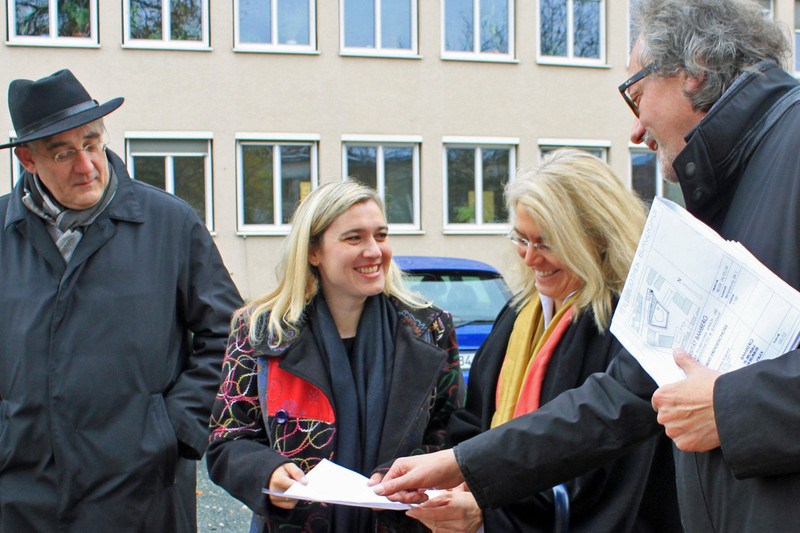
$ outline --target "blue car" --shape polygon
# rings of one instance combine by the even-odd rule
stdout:
[[[476,351],[490,332],[494,320],[511,295],[500,273],[493,267],[483,262],[460,258],[417,256],[395,256],[394,260],[406,274],[406,281],[410,289],[422,295],[439,307],[452,313],[457,333],[462,370],[466,381]]]

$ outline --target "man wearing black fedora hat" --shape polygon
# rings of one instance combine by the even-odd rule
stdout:
[[[99,105],[67,69],[38,80],[14,80],[9,87],[9,108],[17,139],[0,147],[13,148],[25,171],[10,195],[0,197],[0,369],[0,528],[0,532],[196,532],[194,480],[195,462],[206,450],[208,416],[216,393],[231,314],[242,302],[207,228],[188,204],[168,193],[131,179],[121,159],[107,148],[103,117],[122,105],[122,97]]]

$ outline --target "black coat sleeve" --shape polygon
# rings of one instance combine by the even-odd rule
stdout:
[[[619,457],[644,440],[657,434],[661,431],[650,403],[656,384],[627,352],[622,351],[613,360],[606,373],[594,373],[579,387],[566,391],[534,412],[517,418],[462,443],[455,448],[456,457],[463,475],[481,507],[497,507],[520,500],[520,496],[541,491],[580,475]]]
[[[179,377],[165,396],[167,410],[183,454],[192,459],[200,459],[205,451],[208,441],[208,421],[221,374],[221,368],[232,315],[235,309],[242,305],[242,300],[206,227],[191,210],[185,221],[185,248],[181,252],[186,258],[178,285],[178,305],[181,318],[186,324],[189,352],[183,355]]]

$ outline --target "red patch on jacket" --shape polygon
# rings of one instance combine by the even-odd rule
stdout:
[[[330,402],[320,389],[308,382],[290,373],[283,370],[279,367],[280,358],[271,358],[269,362],[267,395],[268,417],[279,417],[278,413],[283,410],[282,417],[317,420],[331,424],[335,422],[334,410]]]

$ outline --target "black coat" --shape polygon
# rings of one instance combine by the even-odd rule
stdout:
[[[0,198],[0,263],[4,272],[0,279],[0,455],[0,533],[107,531],[137,533],[196,531],[194,482],[195,463],[207,446],[207,422],[217,385],[231,314],[242,301],[207,230],[188,204],[169,194],[129,178],[120,158],[108,153],[119,181],[115,198],[87,230],[67,265],[46,229],[44,221],[23,206],[21,180],[10,195]]]
[[[239,319],[231,334],[223,367],[224,378],[215,403],[211,420],[211,438],[207,458],[211,479],[254,510],[252,532],[293,531],[324,533],[333,532],[332,505],[300,501],[291,512],[275,507],[264,492],[275,468],[290,460],[307,471],[324,458],[336,462],[337,411],[333,399],[333,388],[325,354],[321,352],[306,322],[286,344],[274,349],[265,342],[255,347],[249,342],[249,322]],[[452,317],[438,308],[413,309],[390,297],[398,313],[393,368],[387,399],[386,417],[381,432],[378,463],[388,469],[394,459],[401,456],[437,451],[445,445],[444,431],[452,412],[463,404],[464,388]],[[421,523],[395,511],[374,512],[375,531],[383,533],[412,532],[425,530]]]
[[[575,533],[678,532],[682,530],[679,522],[672,453],[669,439],[662,433],[646,440],[615,461],[568,481],[567,488],[570,498],[570,531]],[[448,429],[448,436],[454,445],[490,428],[495,408],[497,382],[517,313],[514,308],[506,305],[496,320],[492,331],[477,353],[471,368],[466,407],[453,413]],[[568,327],[553,354],[542,384],[541,404],[545,404],[564,391],[581,385],[592,373],[604,371],[621,346],[610,333],[599,334],[590,310],[583,313]],[[483,509],[484,526],[487,533],[523,532],[542,533],[553,531],[553,492],[546,490],[524,500],[496,509]]]
[[[689,210],[728,239],[741,241],[758,259],[796,289],[800,288],[800,106],[795,101],[798,82],[775,65],[769,65],[763,73],[745,73],[687,137],[688,144],[674,162]],[[800,516],[800,351],[795,350],[771,361],[763,361],[719,377],[714,390],[715,413],[722,447],[705,453],[676,453],[676,470],[681,516],[687,533],[796,532]],[[542,490],[623,453],[627,447],[661,430],[649,401],[657,386],[630,355],[623,352],[611,364],[607,374],[595,374],[582,386],[564,394],[537,411],[463,443],[455,449],[459,465],[480,504],[498,506],[517,500],[520,490]],[[495,453],[498,446],[518,453]]]

